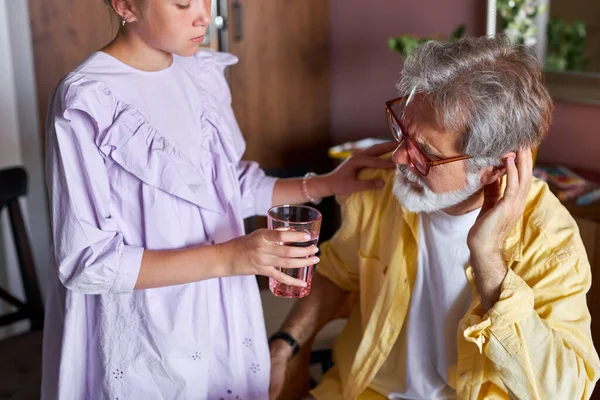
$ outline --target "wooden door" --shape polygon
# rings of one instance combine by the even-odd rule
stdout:
[[[71,71],[90,54],[107,44],[114,37],[118,23],[102,0],[69,1],[57,0],[30,0],[30,13],[38,102],[42,132],[41,146],[44,147],[44,129],[49,100],[52,92],[61,78],[66,74]]]
[[[247,142],[246,159],[258,161],[263,168],[272,169],[303,166],[317,169],[327,162],[327,149],[330,145],[329,122],[329,2],[324,0],[229,0],[228,9],[229,51],[239,57],[239,63],[231,68],[230,75],[234,111]]]

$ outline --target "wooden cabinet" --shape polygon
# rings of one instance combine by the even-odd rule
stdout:
[[[584,244],[591,267],[592,281],[592,285],[587,297],[587,302],[591,317],[591,331],[596,351],[600,351],[600,202],[596,202],[585,207],[579,207],[572,202],[565,204],[573,216],[579,228],[582,240]],[[594,400],[600,400],[600,385],[597,385],[591,399]]]
[[[596,283],[600,284],[600,221],[596,221],[580,217],[574,217],[580,230],[580,232],[592,269],[593,280],[593,285],[596,286]],[[600,302],[600,293],[597,300]]]
[[[592,317],[592,332],[596,345],[600,346],[600,221],[595,221],[580,217],[575,217],[591,266],[592,274],[592,287],[588,295],[588,304]]]
[[[591,329],[596,351],[600,351],[600,220],[595,220],[579,216],[574,216],[579,227],[582,239],[591,265],[592,279],[592,286],[587,296],[587,301],[592,320]],[[591,399],[600,400],[600,389],[598,384]]]
[[[329,2],[322,0],[229,0],[229,51],[239,57],[239,63],[231,68],[230,79],[234,109],[247,143],[246,159],[258,161],[264,168],[277,169],[293,166],[309,166],[314,168],[327,161],[327,149],[330,145],[329,120]]]

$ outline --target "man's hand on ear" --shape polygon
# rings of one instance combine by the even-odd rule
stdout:
[[[501,188],[501,179],[496,180],[484,188],[484,202],[476,222],[470,230],[467,241],[471,254],[471,262],[475,275],[476,284],[484,306],[488,311],[498,300],[501,285],[507,270],[503,252],[504,243],[508,235],[524,212],[527,197],[532,181],[533,160],[531,148],[523,148],[516,152],[516,159],[510,156],[505,159],[506,177],[506,187],[503,194]]]

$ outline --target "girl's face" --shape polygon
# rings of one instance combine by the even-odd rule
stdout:
[[[211,0],[145,0],[136,14],[136,21],[130,27],[149,45],[158,50],[183,56],[191,56],[195,54],[202,41],[211,21]]]

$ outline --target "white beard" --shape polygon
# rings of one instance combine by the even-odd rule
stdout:
[[[405,166],[398,166],[396,172],[394,183],[393,192],[400,203],[409,211],[417,213],[422,212],[431,212],[448,208],[461,203],[479,191],[482,187],[479,174],[471,172],[467,172],[467,184],[464,188],[453,191],[442,193],[435,193],[428,188],[421,178],[411,171]]]

